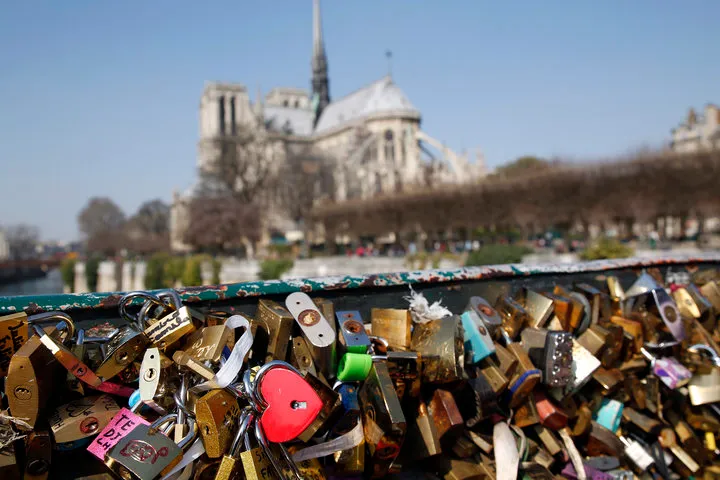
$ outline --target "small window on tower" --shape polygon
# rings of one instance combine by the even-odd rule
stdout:
[[[299,100],[295,100],[294,106],[295,108],[299,108],[300,104]]]
[[[384,149],[385,159],[389,164],[393,164],[395,161],[395,149],[393,132],[391,130],[387,130],[384,135],[385,137],[385,142]]]
[[[219,106],[219,131],[221,135],[225,135],[225,96],[220,96],[218,100]]]
[[[231,97],[230,100],[230,115],[231,129],[231,133],[232,135],[236,135],[237,131],[236,124],[236,110],[235,97]]]

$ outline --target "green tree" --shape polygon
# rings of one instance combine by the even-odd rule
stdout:
[[[206,258],[203,256],[195,255],[186,259],[183,273],[181,279],[182,286],[197,286],[202,285],[202,263]]]
[[[75,266],[78,261],[74,258],[65,258],[62,262],[60,268],[63,284],[72,290],[74,288],[75,274]]]
[[[86,260],[85,267],[85,272],[87,281],[87,285],[90,292],[95,292],[97,288],[98,280],[98,275],[99,265],[101,261],[100,257],[93,255]]]

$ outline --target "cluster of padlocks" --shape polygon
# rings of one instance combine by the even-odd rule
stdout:
[[[0,478],[46,478],[58,468],[70,479],[78,464],[50,465],[53,456],[72,450],[83,452],[82,463],[98,465],[98,479],[114,475],[122,479],[271,479],[380,478],[397,474],[417,478],[473,479],[558,478],[578,479],[685,478],[720,478],[720,461],[716,441],[720,427],[720,353],[717,345],[720,285],[713,280],[701,285],[663,285],[645,272],[625,292],[615,277],[608,277],[604,289],[582,283],[541,291],[525,287],[490,302],[474,295],[464,310],[453,312],[413,291],[395,308],[373,308],[371,295],[367,297],[369,318],[362,318],[359,311],[336,311],[332,301],[294,292],[280,301],[260,299],[253,317],[213,310],[200,312],[184,304],[177,292],[127,294],[119,301],[119,315],[128,322],[118,329],[103,324],[83,331],[64,312],[0,316],[0,370],[4,379],[3,413],[0,417]]]

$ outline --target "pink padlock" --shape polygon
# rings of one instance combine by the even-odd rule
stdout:
[[[139,424],[148,425],[150,424],[142,417],[133,413],[126,408],[122,408],[92,442],[86,449],[91,453],[98,458],[103,461],[105,460],[105,454],[118,443],[121,439],[127,435]]]

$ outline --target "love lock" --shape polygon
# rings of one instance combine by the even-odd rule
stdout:
[[[272,361],[263,366],[257,373],[249,388],[246,383],[246,390],[250,395],[260,416],[258,421],[268,441],[275,443],[287,442],[296,438],[314,421],[323,407],[323,403],[319,396],[295,368],[285,362],[279,361]],[[249,371],[245,376],[249,377]]]

